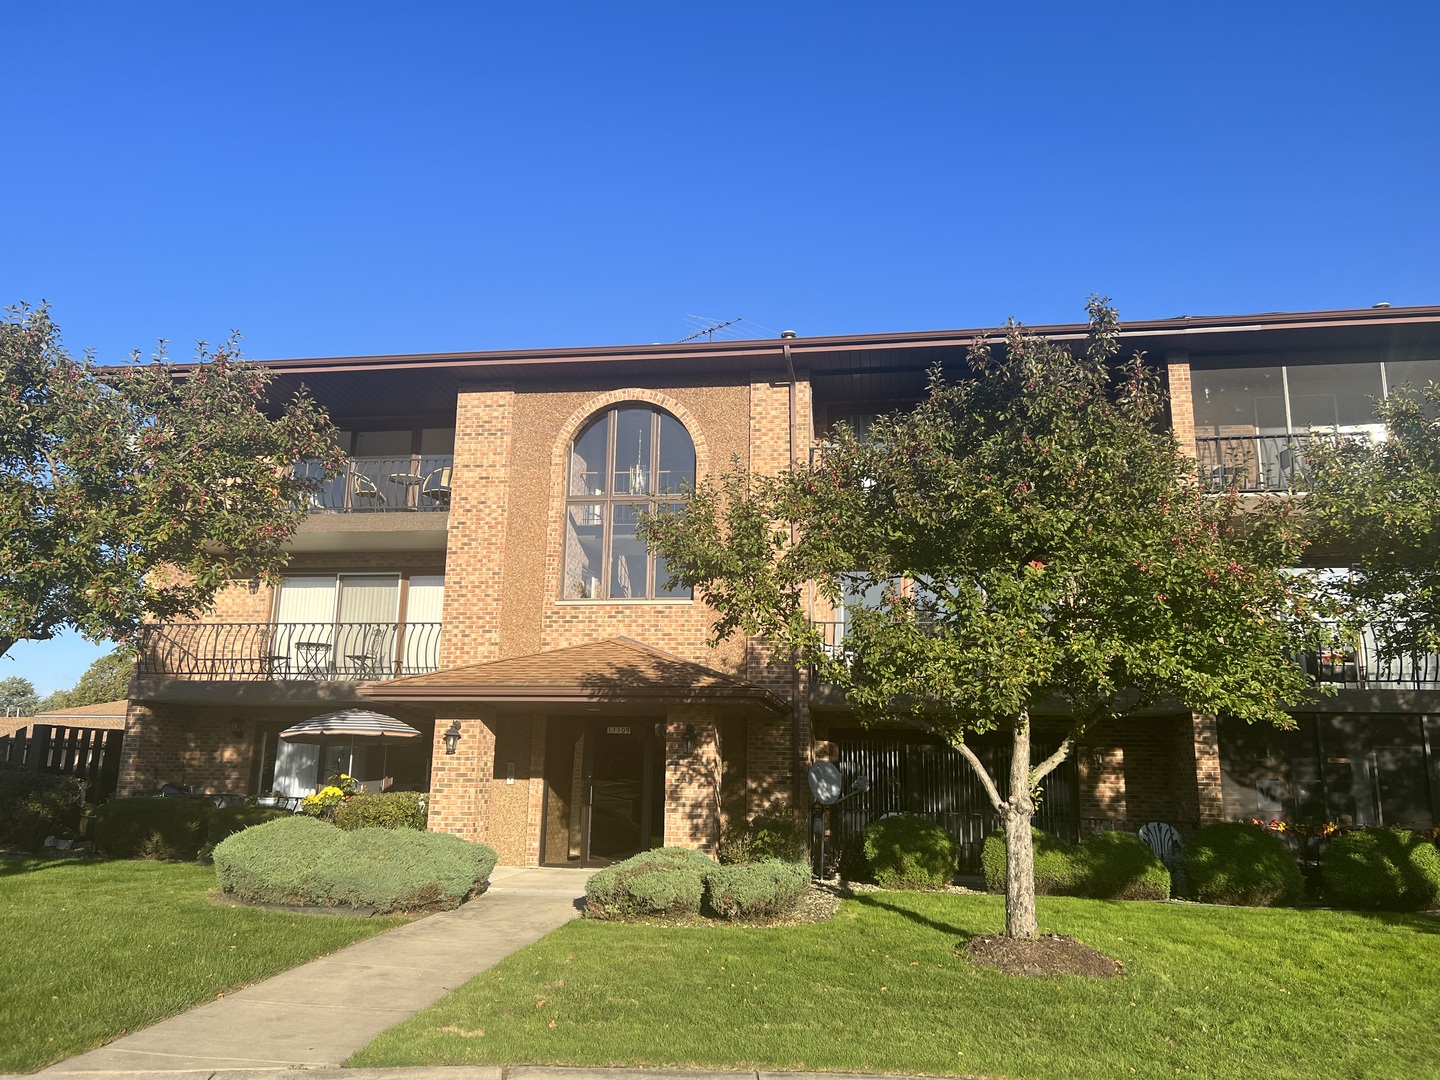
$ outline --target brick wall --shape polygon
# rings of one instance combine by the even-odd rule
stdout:
[[[489,806],[492,799],[496,736],[494,728],[485,718],[481,710],[459,706],[441,706],[437,711],[434,734],[429,807],[429,827],[431,831],[452,833],[468,840],[489,842]],[[454,720],[460,722],[461,734],[455,755],[446,754],[443,735]]]
[[[166,782],[195,787],[214,792],[251,793],[257,766],[256,713],[238,708],[182,706],[167,704],[132,702],[128,710],[117,787],[119,797],[158,790]],[[278,718],[267,712],[266,719]]]
[[[1167,373],[1167,383],[1170,401],[1171,426],[1177,441],[1186,454],[1192,457],[1196,455],[1195,440],[1196,432],[1194,418],[1191,377],[1188,352],[1182,351],[1166,353]]]
[[[1197,778],[1196,755],[1201,729],[1189,715],[1142,717],[1105,724],[1077,747],[1081,820],[1127,822],[1132,826],[1153,820],[1189,824],[1201,821],[1212,796],[1203,793],[1209,785]],[[1218,792],[1218,754],[1214,756],[1214,790]]]
[[[500,656],[500,611],[505,560],[505,544],[514,394],[510,389],[467,387],[461,389],[457,406],[455,462],[453,473],[440,665],[446,667],[495,659]]]
[[[698,849],[714,856],[719,838],[721,778],[722,769],[716,721],[712,711],[704,707],[679,706],[669,709],[666,726],[664,839],[666,845]],[[687,732],[691,748],[687,749]]]

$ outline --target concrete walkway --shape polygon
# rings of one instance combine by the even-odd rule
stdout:
[[[130,1080],[159,1073],[180,1080],[179,1073],[208,1076],[218,1071],[287,1069],[338,1066],[382,1031],[411,1016],[492,965],[576,916],[588,870],[496,867],[487,893],[455,910],[423,918],[235,992],[89,1052],[52,1065],[37,1076],[99,1079],[96,1074],[124,1075]],[[454,1076],[481,1075],[445,1070]]]

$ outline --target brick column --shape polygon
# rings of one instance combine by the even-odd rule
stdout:
[[[495,734],[490,725],[476,715],[460,715],[460,710],[441,709],[436,717],[432,758],[429,806],[429,831],[452,833],[471,841],[484,841],[488,835],[488,812],[494,768]],[[456,719],[460,723],[461,735],[454,755],[445,752],[444,733]]]
[[[525,866],[538,866],[540,861],[541,839],[544,826],[544,802],[545,790],[544,771],[546,747],[547,719],[537,717],[532,722],[532,734],[528,789],[528,800]]]
[[[719,838],[721,762],[717,727],[710,709],[694,706],[675,706],[667,714],[665,749],[666,753],[664,831],[665,845],[698,849],[714,857]],[[686,750],[687,730],[692,747]]]
[[[1082,745],[1077,750],[1077,760],[1079,787],[1079,805],[1083,833],[1085,821],[1123,821],[1126,817],[1125,753],[1122,747],[1114,745]]]
[[[1189,357],[1187,351],[1173,351],[1166,354],[1167,376],[1172,430],[1183,452],[1192,458],[1196,456],[1194,411]]]
[[[1194,714],[1192,718],[1192,737],[1198,810],[1198,819],[1201,825],[1223,821],[1224,809],[1221,767],[1218,746],[1218,723],[1214,716]]]
[[[457,400],[455,461],[452,482],[440,653],[441,668],[498,659],[504,562],[514,396],[510,389],[463,387]]]

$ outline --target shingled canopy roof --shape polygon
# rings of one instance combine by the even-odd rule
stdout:
[[[360,696],[377,701],[418,702],[469,702],[521,704],[611,703],[633,705],[644,702],[658,705],[705,702],[751,705],[777,714],[789,708],[780,696],[738,678],[623,636],[592,643],[366,684],[358,688]]]

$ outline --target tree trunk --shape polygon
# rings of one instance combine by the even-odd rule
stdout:
[[[1006,903],[1005,934],[1010,937],[1032,939],[1038,935],[1035,893],[1033,841],[1031,830],[1035,808],[1030,789],[1030,734],[1028,713],[1021,713],[1014,726],[1009,797],[1003,812],[1006,841]]]

